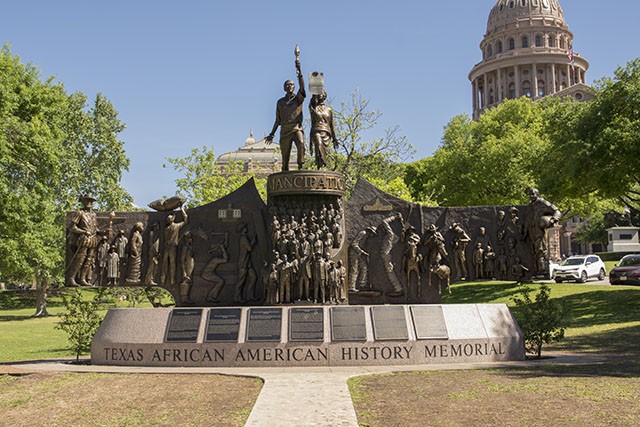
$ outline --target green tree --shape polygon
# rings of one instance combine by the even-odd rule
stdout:
[[[584,143],[579,135],[579,130],[584,119],[586,111],[590,108],[590,102],[579,102],[571,97],[548,97],[538,102],[546,133],[551,143],[543,157],[537,176],[538,184],[548,197],[566,213],[586,217],[598,212],[615,208],[621,204],[616,203],[604,194],[595,186],[589,185],[581,177],[587,161],[584,150]]]
[[[74,116],[66,128],[69,136],[65,142],[65,148],[73,154],[67,157],[68,167],[66,171],[73,170],[74,181],[79,193],[93,193],[101,210],[114,210],[131,209],[133,199],[121,185],[123,171],[128,171],[130,162],[125,152],[123,141],[119,140],[118,135],[127,127],[118,119],[118,113],[112,103],[99,92],[88,111],[86,105],[86,96],[76,93],[71,96],[73,109],[70,113]],[[70,182],[64,182],[65,188],[74,188],[74,184]],[[71,176],[67,173],[67,179]]]
[[[596,191],[604,197],[615,198],[629,207],[640,208],[640,121],[640,57],[615,70],[613,78],[605,78],[595,83],[596,95],[593,100],[585,104],[584,108],[570,119],[569,126],[565,123],[564,127],[570,129],[556,134],[558,156],[565,159],[566,167],[583,192]],[[562,129],[563,123],[558,123],[558,129]]]
[[[66,311],[60,315],[61,320],[56,326],[57,329],[61,329],[67,333],[68,339],[76,355],[76,362],[79,362],[79,356],[83,353],[89,351],[91,347],[91,342],[100,325],[102,319],[98,312],[98,294],[91,300],[85,300],[81,292],[75,289],[69,296],[63,296],[63,301]]]
[[[526,286],[522,287],[518,295],[511,298],[516,307],[515,314],[524,335],[525,350],[529,353],[533,353],[540,359],[543,344],[549,344],[564,338],[564,328],[561,324],[566,315],[566,311],[562,305],[557,301],[550,298],[550,289],[548,285],[542,285],[533,299],[531,297],[532,289]]]
[[[30,282],[35,280],[39,293],[36,315],[46,315],[46,291],[49,284],[62,281],[63,273],[65,238],[64,227],[65,211],[76,209],[79,194],[84,191],[93,191],[107,207],[123,206],[132,200],[119,184],[122,171],[128,169],[128,161],[117,135],[123,128],[112,105],[99,94],[92,108],[87,109],[85,96],[79,93],[67,95],[62,84],[54,82],[52,78],[43,80],[35,66],[25,64],[5,46],[0,51],[0,166],[3,172],[0,176],[0,241],[0,280]]]
[[[608,238],[607,231],[604,225],[604,215],[601,213],[594,213],[583,222],[576,231],[574,238],[579,241],[585,243],[599,243],[606,249]]]
[[[445,128],[441,144],[432,156],[407,165],[406,180],[414,198],[419,199],[427,197],[435,199],[440,205],[449,206],[503,204],[516,204],[525,200],[524,189],[537,185],[536,174],[550,143],[543,130],[543,125],[538,105],[523,99],[507,101],[498,107],[488,110],[477,122],[464,115],[454,117]]]
[[[589,103],[580,103],[569,97],[564,98],[548,97],[538,102],[533,102],[526,98],[509,100],[498,106],[490,109],[475,122],[465,115],[454,117],[445,128],[441,144],[432,156],[407,165],[405,179],[413,197],[418,199],[428,197],[445,206],[520,204],[526,202],[525,190],[530,187],[537,188],[566,214],[586,217],[596,212],[612,209],[620,204],[613,203],[609,195],[602,193],[596,186],[584,184],[579,177],[584,173],[585,163],[584,143],[579,136],[579,130],[586,111],[590,108]]]
[[[188,198],[187,205],[193,207],[215,201],[236,190],[250,179],[254,178],[258,190],[262,198],[266,201],[266,178],[256,178],[253,172],[244,173],[244,165],[241,161],[231,162],[222,169],[217,162],[213,147],[204,146],[200,149],[193,148],[189,156],[182,158],[171,158],[167,159],[174,169],[184,174],[183,178],[177,178],[176,184],[180,192]]]

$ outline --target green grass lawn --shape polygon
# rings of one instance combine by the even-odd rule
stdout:
[[[59,296],[50,298],[48,302],[48,310],[51,316],[42,318],[31,318],[35,311],[35,297],[33,293],[28,291],[1,291],[0,296],[0,362],[13,361],[28,359],[51,358],[73,355],[68,347],[65,333],[54,328],[58,320],[58,314],[63,311],[62,300]]]
[[[59,315],[65,310],[62,299],[64,293],[73,291],[73,289],[53,290],[47,300],[47,306],[50,316],[41,318],[32,318],[36,305],[35,295],[33,291],[0,291],[0,362],[6,362],[47,358],[54,358],[75,356],[69,345],[65,332],[54,327],[60,320]],[[108,298],[102,306],[101,313],[105,314],[109,306],[128,306],[128,302],[116,301]],[[85,299],[91,299],[96,295],[97,289],[84,289],[81,291]],[[151,307],[150,303],[144,302],[140,307]]]
[[[605,261],[605,266],[607,274],[620,262],[618,261]]]

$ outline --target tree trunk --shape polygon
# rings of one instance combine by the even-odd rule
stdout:
[[[36,311],[32,317],[47,317],[49,314],[47,310],[47,300],[46,302],[48,286],[49,285],[48,280],[37,274],[36,277]]]
[[[536,354],[536,358],[540,359],[541,358],[542,342],[541,342],[537,344]]]

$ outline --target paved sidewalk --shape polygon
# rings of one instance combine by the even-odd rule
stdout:
[[[347,386],[347,381],[350,377],[401,371],[478,369],[520,367],[553,364],[588,364],[605,362],[605,358],[598,355],[578,354],[549,353],[550,358],[518,362],[430,365],[391,366],[284,368],[202,368],[134,367],[87,365],[73,365],[60,360],[48,360],[0,365],[0,373],[23,374],[46,371],[51,372],[94,372],[113,373],[220,374],[258,377],[263,379],[265,383],[245,426],[358,426],[357,418]]]
[[[351,376],[346,373],[276,373],[259,375],[266,381],[245,426],[358,426],[356,414],[350,396],[347,385],[347,379]]]

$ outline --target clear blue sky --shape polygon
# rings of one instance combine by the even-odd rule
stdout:
[[[45,77],[54,76],[70,91],[81,91],[93,99],[99,91],[113,102],[127,128],[121,136],[132,163],[122,182],[141,207],[161,196],[174,195],[177,174],[165,160],[169,157],[185,157],[194,146],[213,145],[217,154],[232,151],[244,143],[252,127],[257,138],[271,130],[276,100],[283,95],[282,81],[295,77],[293,47],[300,44],[303,73],[322,70],[330,98],[336,103],[346,99],[356,87],[383,114],[379,130],[398,125],[417,150],[415,160],[430,155],[438,147],[443,128],[452,116],[471,112],[471,92],[467,74],[482,57],[478,46],[486,29],[486,20],[495,0],[397,1],[382,0],[356,1],[206,1],[126,0],[94,1],[4,0],[0,20],[0,44],[9,43],[14,54],[37,66]],[[574,36],[574,50],[589,60],[588,82],[611,75],[615,69],[638,55],[640,3],[635,0],[559,0]]]

